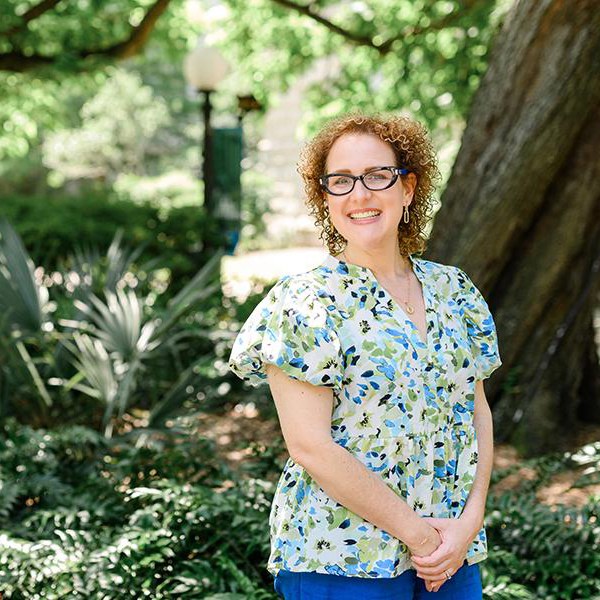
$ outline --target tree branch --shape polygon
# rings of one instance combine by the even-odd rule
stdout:
[[[382,55],[385,55],[391,51],[395,42],[412,35],[413,36],[421,35],[430,31],[437,31],[451,26],[467,13],[471,11],[477,4],[489,3],[489,0],[465,0],[463,3],[463,10],[451,13],[425,27],[421,27],[417,26],[405,28],[400,34],[391,38],[380,44],[376,44],[371,37],[359,35],[335,24],[318,13],[314,9],[316,2],[305,5],[297,4],[291,0],[271,0],[275,3],[295,11],[311,18],[317,22],[323,25],[331,31],[345,38],[354,44],[372,47]]]
[[[437,31],[452,26],[463,17],[465,13],[469,12],[474,8],[476,4],[486,2],[475,0],[465,1],[462,4],[462,11],[451,12],[442,18],[424,27],[416,26],[408,28],[403,31],[403,35],[420,35],[432,31]]]
[[[92,56],[100,57],[104,56],[119,60],[130,57],[140,52],[145,45],[160,16],[165,12],[171,0],[157,0],[147,12],[138,26],[132,28],[129,37],[125,40],[107,48],[82,50],[72,54],[74,58],[82,60]],[[58,57],[35,54],[29,55],[19,51],[0,53],[0,70],[19,72],[24,72],[38,67],[52,65]],[[61,0],[44,0],[48,5],[52,2],[57,3]]]
[[[314,3],[309,5],[300,5],[290,0],[272,0],[277,4],[296,11],[311,18],[317,22],[323,25],[331,31],[342,36],[352,42],[358,45],[363,45],[370,46],[378,50],[381,47],[376,45],[370,37],[358,35],[335,24],[319,14],[313,11],[313,7]]]
[[[37,18],[55,7],[61,0],[44,0],[33,6],[20,17],[21,21],[3,33],[3,35],[10,36],[24,29],[29,22]]]
[[[148,11],[138,26],[133,28],[128,39],[104,50],[92,51],[83,52],[83,56],[95,55],[97,54],[110,56],[117,59],[124,59],[139,53],[145,45],[160,16],[165,12],[171,0],[157,0]]]
[[[4,53],[0,53],[0,71],[24,72],[42,66],[48,66],[54,62],[54,57],[47,57],[39,55],[26,55],[20,52],[8,52]]]

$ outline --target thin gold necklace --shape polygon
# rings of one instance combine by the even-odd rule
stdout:
[[[407,281],[407,298],[402,301],[404,305],[406,313],[410,315],[414,314],[414,307],[409,303],[410,297],[410,277],[408,274],[404,277]],[[345,251],[341,251],[344,258],[347,263],[349,262],[345,253]]]

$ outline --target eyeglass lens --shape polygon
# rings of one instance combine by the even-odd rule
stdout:
[[[343,174],[335,174],[324,176],[324,183],[327,190],[334,194],[342,195],[350,192],[353,188],[357,179],[362,179],[363,183],[367,189],[374,191],[381,190],[391,187],[397,178],[397,174],[389,169],[378,169],[365,174],[359,177]]]

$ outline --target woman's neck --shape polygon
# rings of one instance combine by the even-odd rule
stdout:
[[[412,267],[410,259],[401,255],[396,243],[394,248],[375,250],[368,250],[347,246],[344,250],[338,257],[349,263],[365,267],[371,270],[378,280],[383,281],[393,281],[400,277],[404,277],[412,272]]]

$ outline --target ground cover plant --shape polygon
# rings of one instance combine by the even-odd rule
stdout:
[[[490,582],[487,591],[490,598],[512,597],[583,600],[600,597],[600,442],[587,444],[573,452],[557,453],[518,462],[507,468],[497,470],[493,475],[491,492],[488,498],[486,523],[490,545],[490,556],[483,564],[484,574]],[[548,496],[548,491],[559,481],[568,482],[561,486],[561,492]],[[514,480],[508,489],[503,489],[503,483],[510,479]],[[516,595],[506,595],[513,587]]]
[[[268,543],[265,522],[271,491],[271,483],[254,478],[232,482],[232,474],[216,460],[211,444],[192,435],[159,439],[139,448],[125,439],[108,439],[86,428],[72,427],[51,431],[35,430],[10,421],[3,427],[0,445],[2,492],[0,540],[0,579],[5,598],[207,598],[214,594],[228,592],[242,598],[269,598],[265,575],[259,567]],[[222,490],[224,480],[233,484]]]
[[[0,445],[0,475],[2,480],[0,577],[7,598],[112,598],[148,596],[159,598],[275,598],[270,577],[264,568],[268,554],[268,511],[284,455],[283,446],[273,442],[272,432],[264,431],[270,443],[257,443],[248,458],[232,468],[213,439],[194,428],[194,420],[182,420],[178,435],[150,438],[143,447],[137,447],[126,437],[107,438],[84,427],[70,427],[50,431],[30,429],[10,420],[3,428]],[[570,472],[574,489],[584,490],[598,478],[600,444],[589,444],[578,451],[523,461],[496,471],[486,517],[491,554],[482,564],[485,599],[539,598],[583,600],[597,597],[600,589],[598,497],[591,495],[577,507],[542,503],[536,495],[554,478]],[[501,491],[501,481],[525,470],[528,474],[517,487]],[[221,423],[233,421],[231,415],[222,414]],[[232,445],[238,448],[248,443],[246,439]]]

